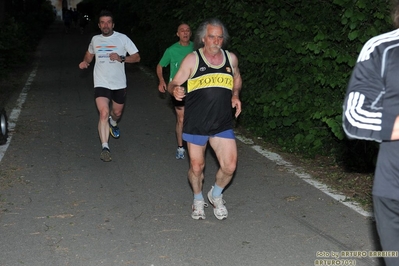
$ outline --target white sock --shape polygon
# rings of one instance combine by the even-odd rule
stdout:
[[[105,148],[109,149],[109,147],[108,143],[102,143],[102,148],[104,149]]]
[[[110,116],[110,124],[113,126],[117,126],[117,122],[113,120],[112,116]]]

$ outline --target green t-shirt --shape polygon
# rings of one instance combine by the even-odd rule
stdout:
[[[167,48],[162,57],[159,63],[162,67],[166,67],[166,66],[170,65],[170,80],[168,81],[171,81],[177,72],[180,66],[181,62],[187,54],[188,54],[193,51],[193,42],[190,41],[189,45],[187,46],[183,46],[178,42],[174,44]]]

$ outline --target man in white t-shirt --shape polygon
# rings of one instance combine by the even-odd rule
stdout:
[[[117,123],[121,116],[125,101],[127,84],[124,63],[135,63],[140,61],[138,50],[134,43],[125,35],[113,30],[114,26],[112,13],[108,11],[102,11],[99,16],[99,21],[98,25],[101,31],[101,34],[93,36],[83,60],[79,65],[79,69],[87,69],[95,56],[95,64],[93,74],[96,106],[99,112],[99,120],[98,127],[99,135],[102,145],[102,149],[100,157],[104,162],[108,162],[112,160],[108,143],[110,133],[115,138],[119,138],[120,134]],[[110,104],[112,107],[110,111]]]

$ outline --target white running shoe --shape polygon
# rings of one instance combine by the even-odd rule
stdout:
[[[184,159],[185,157],[185,150],[182,146],[181,149],[179,146],[176,151],[176,159]]]
[[[222,220],[226,219],[228,215],[228,212],[225,206],[225,202],[222,197],[224,196],[222,195],[219,197],[213,197],[212,194],[214,186],[213,188],[213,185],[211,189],[208,193],[207,195],[210,203],[213,206],[214,214],[217,219]]]
[[[194,219],[198,220],[202,220],[206,219],[206,216],[204,211],[204,207],[208,207],[208,204],[203,200],[198,200],[194,199],[192,207],[192,212],[191,217]]]

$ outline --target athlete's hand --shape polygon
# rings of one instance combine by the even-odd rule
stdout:
[[[91,65],[85,61],[83,61],[79,64],[79,68],[82,69],[86,69]]]
[[[164,93],[167,91],[167,87],[165,81],[163,80],[159,82],[158,88],[159,92]]]
[[[235,116],[237,118],[241,112],[241,102],[238,96],[233,95],[232,98],[232,108],[235,108],[236,109]]]
[[[111,61],[120,61],[120,57],[119,54],[115,53],[111,53],[110,52],[109,57]]]
[[[182,101],[185,96],[186,96],[185,92],[185,88],[181,86],[175,86],[173,90],[173,96],[174,96],[176,100],[181,101]]]

